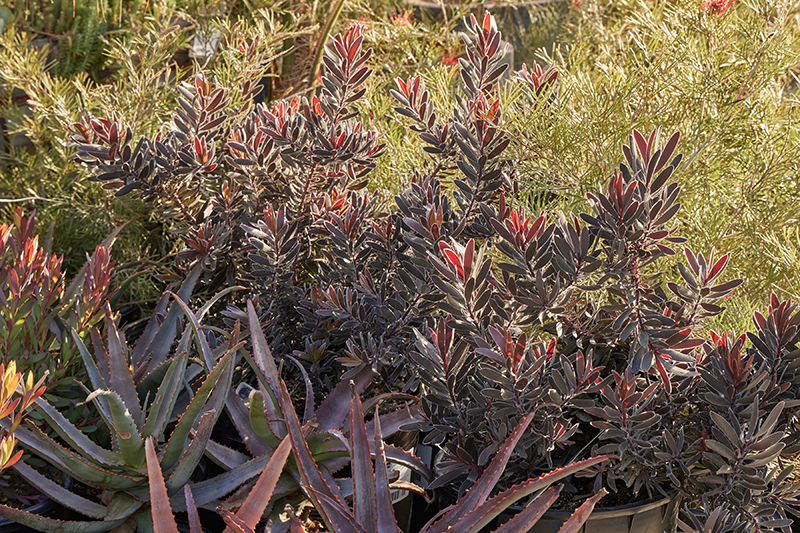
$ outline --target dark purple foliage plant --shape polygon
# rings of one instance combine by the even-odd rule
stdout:
[[[236,89],[245,106],[231,106],[230,88],[217,86],[201,72],[181,87],[180,106],[157,137],[135,139],[134,127],[87,114],[71,128],[77,156],[107,188],[149,200],[181,229],[186,248],[178,254],[174,276],[202,269],[209,289],[243,285],[248,290],[230,294],[224,315],[229,322],[257,318],[277,360],[292,368],[298,360],[317,391],[334,391],[353,379],[358,394],[375,384],[419,394],[424,441],[442,449],[431,489],[448,486],[460,495],[479,482],[512,433],[517,440],[498,486],[507,487],[584,458],[608,456],[569,481],[566,491],[605,487],[633,498],[672,497],[686,502],[683,525],[709,523],[720,532],[743,526],[764,531],[785,529],[798,503],[786,459],[800,451],[794,409],[798,405],[800,313],[793,303],[772,298],[767,314],[754,314],[754,330],[742,336],[707,333],[707,320],[724,312],[723,300],[743,282],[724,277],[730,254],[696,253],[678,233],[680,134],[633,132],[622,151],[623,160],[604,189],[587,195],[587,213],[530,212],[519,194],[522,178],[503,154],[515,137],[505,121],[498,88],[506,70],[504,46],[491,14],[467,20],[466,55],[459,59],[460,86],[452,114],[443,115],[420,76],[397,80],[396,110],[425,144],[426,163],[407,177],[407,188],[392,200],[368,189],[370,175],[384,149],[377,132],[365,130],[356,110],[370,75],[371,50],[363,50],[363,28],[356,23],[327,43],[321,89],[316,94],[268,104],[250,103],[258,88],[255,77]],[[518,71],[513,78],[530,106],[557,106],[557,70],[535,66]],[[312,485],[309,496],[345,521],[360,513],[357,498],[354,510]],[[245,64],[254,43],[242,42],[236,53]],[[244,312],[244,297],[257,297],[252,308]],[[672,256],[678,257],[675,276],[669,274]]]

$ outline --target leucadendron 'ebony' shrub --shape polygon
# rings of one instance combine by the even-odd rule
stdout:
[[[694,513],[701,496],[713,507],[731,508],[739,521],[764,530],[787,526],[786,510],[796,505],[797,488],[785,481],[791,471],[779,459],[797,454],[799,441],[788,406],[797,405],[795,307],[773,298],[768,319],[756,314],[756,332],[749,335],[754,348],[746,353],[726,335],[706,339],[700,334],[705,320],[722,312],[721,301],[743,282],[722,278],[730,256],[707,257],[684,246],[675,282],[662,273],[663,260],[687,240],[676,234],[680,186],[672,178],[681,161],[678,133],[662,140],[657,129],[647,137],[635,130],[623,150],[624,160],[604,191],[586,195],[592,212],[528,215],[505,179],[500,157],[506,145],[493,83],[504,70],[497,63],[497,34],[488,15],[480,27],[472,20],[476,40],[467,43],[467,58],[461,61],[465,98],[449,121],[442,124],[419,77],[398,82],[398,112],[410,118],[437,163],[396,202],[404,216],[404,240],[412,249],[416,266],[436,289],[437,309],[442,312],[427,332],[417,332],[416,351],[409,356],[420,377],[424,412],[429,421],[426,440],[444,447],[434,487],[459,481],[461,493],[473,483],[510,429],[531,412],[535,419],[521,441],[518,458],[507,468],[508,482],[561,465],[587,454],[612,454],[612,460],[581,477],[594,477],[594,488],[628,489],[629,497],[683,496]],[[517,76],[530,93],[531,105],[555,105],[547,86],[557,79],[555,73],[538,69]],[[443,168],[459,168],[452,196],[442,192]]]
[[[790,302],[772,301],[767,318],[757,313],[749,349],[741,336],[703,336],[705,320],[723,312],[721,301],[742,283],[723,276],[731,256],[695,253],[676,232],[680,187],[672,175],[680,168],[679,133],[663,138],[658,129],[646,136],[635,130],[623,150],[623,161],[604,190],[588,195],[588,213],[528,213],[519,193],[522,178],[503,156],[512,139],[498,95],[505,51],[492,16],[467,20],[466,56],[459,59],[461,87],[452,115],[444,116],[419,76],[397,81],[397,109],[425,144],[429,160],[408,179],[408,187],[391,202],[377,193],[363,192],[383,150],[377,133],[363,130],[354,106],[364,94],[372,51],[362,49],[362,26],[354,24],[327,44],[321,88],[313,96],[254,106],[248,99],[257,91],[255,79],[235,89],[245,104],[231,106],[230,88],[216,87],[201,73],[181,88],[180,106],[159,136],[134,140],[133,128],[88,115],[73,127],[77,156],[110,189],[147,198],[185,228],[186,250],[179,253],[176,272],[204,269],[209,287],[243,282],[258,300],[245,313],[241,300],[231,300],[224,314],[229,321],[257,317],[278,361],[300,356],[320,390],[338,390],[351,378],[361,394],[379,374],[387,386],[420,393],[425,441],[443,447],[432,488],[451,484],[462,493],[482,476],[491,458],[522,420],[527,421],[500,483],[507,486],[591,455],[609,455],[609,459],[572,481],[572,493],[608,487],[632,498],[678,494],[687,500],[687,520],[703,520],[704,513],[765,529],[781,527],[797,491],[787,485],[783,457],[796,453],[798,438],[790,408],[797,404],[797,313]],[[556,70],[536,67],[518,72],[513,80],[532,106],[557,106]],[[675,276],[667,275],[673,255],[681,256]],[[242,43],[238,52],[245,62],[252,44]]]

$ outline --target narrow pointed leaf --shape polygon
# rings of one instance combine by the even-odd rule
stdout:
[[[89,378],[94,390],[103,389],[107,389],[108,385],[102,377],[100,372],[93,358],[76,331],[72,329],[72,336],[77,346]],[[105,420],[110,423],[111,417],[110,410],[106,398],[99,398],[95,403]]]
[[[221,498],[238,488],[250,479],[261,473],[271,457],[270,455],[262,455],[210,479],[191,485],[192,491],[197,505],[201,507]],[[185,511],[185,501],[180,493],[172,497],[170,502],[175,512]]]
[[[51,499],[67,507],[80,512],[88,517],[101,519],[105,517],[107,510],[105,506],[99,504],[86,499],[65,488],[60,484],[54,482],[41,474],[20,460],[13,467],[25,480]]]
[[[510,436],[505,441],[480,478],[470,489],[462,500],[463,505],[459,505],[455,512],[448,515],[447,525],[453,525],[470,510],[484,503],[499,479],[517,443],[533,418],[533,414],[528,414],[521,421]]]
[[[583,525],[588,519],[598,501],[608,493],[604,487],[599,492],[585,501],[571,516],[563,525],[560,529],[558,533],[577,533]]]
[[[201,414],[207,410],[214,409],[220,413],[230,386],[233,368],[233,355],[241,345],[241,343],[227,352],[219,361],[195,395],[173,431],[168,442],[167,447],[162,458],[162,462],[165,468],[171,468],[183,453],[186,442],[194,423]]]
[[[103,396],[108,400],[114,426],[114,436],[121,453],[129,465],[138,468],[145,466],[145,457],[144,444],[136,424],[130,412],[120,396],[116,392],[99,390],[90,394],[86,401],[98,396]]]
[[[190,486],[188,484],[184,486],[184,493],[190,530],[190,533],[204,533],[202,527],[197,509]]]
[[[64,441],[86,458],[92,460],[98,465],[117,466],[126,464],[122,456],[118,453],[113,452],[99,446],[71,423],[44,399],[38,398],[34,405],[36,410],[47,422],[49,427],[53,428]]]
[[[76,522],[69,522],[48,518],[21,510],[12,508],[4,505],[0,505],[0,516],[36,530],[49,533],[105,533],[124,522],[124,518],[116,521]]]
[[[136,430],[139,431],[138,423],[142,418],[140,400],[129,369],[129,363],[127,355],[127,348],[122,345],[123,338],[110,315],[110,307],[107,312],[106,325],[108,333],[108,345],[110,380],[110,389],[117,393],[130,413],[132,418],[136,424]],[[142,466],[144,463],[142,452]]]
[[[150,366],[159,365],[166,359],[178,331],[178,319],[183,311],[179,305],[172,305],[166,315],[163,322],[159,325],[155,314],[148,324],[133,353],[131,360],[137,364],[144,362],[149,356],[150,360]],[[196,266],[190,271],[177,294],[182,301],[188,301],[202,271],[202,262],[198,262]]]
[[[174,517],[172,509],[169,502],[169,498],[161,470],[161,466],[156,455],[151,437],[147,437],[145,445],[146,449],[147,468],[149,483],[150,499],[153,527],[154,533],[178,533],[178,529]]]
[[[351,396],[350,417],[350,446],[352,453],[352,464],[351,468],[354,487],[353,506],[355,519],[361,525],[369,530],[377,530],[376,499],[374,473],[362,408],[359,396],[353,391]]]
[[[207,412],[202,415],[197,429],[183,454],[171,474],[166,484],[170,492],[174,493],[179,491],[181,487],[185,486],[194,472],[204,455],[206,445],[211,435],[217,417],[215,412]]]
[[[561,490],[561,486],[550,487],[522,511],[498,528],[492,533],[517,533],[523,531],[529,531],[557,499]]]
[[[320,430],[324,431],[339,428],[343,425],[349,411],[350,385],[344,381],[340,381],[333,390],[328,394],[319,407],[316,412],[317,422]],[[376,374],[373,371],[371,365],[365,365],[351,380],[354,384],[355,391],[359,394],[363,393],[369,385]]]
[[[214,358],[207,340],[201,329],[199,321],[197,317],[188,306],[177,294],[170,292],[173,297],[188,319],[194,332],[198,348],[203,358],[204,363],[206,367],[206,371],[210,371],[215,365]]]
[[[285,437],[273,453],[269,462],[253,488],[236,514],[249,528],[255,528],[271,499],[279,478],[292,448],[290,437]]]
[[[399,530],[392,505],[390,491],[388,485],[388,475],[381,423],[380,416],[375,416],[373,426],[374,430],[373,445],[375,452],[375,485],[377,520],[377,533],[399,533]]]
[[[252,428],[256,435],[268,445],[273,448],[277,447],[281,441],[274,433],[271,428],[265,412],[264,397],[261,391],[255,391],[252,395],[250,399],[249,417]]]
[[[151,405],[146,422],[142,431],[142,437],[152,436],[159,438],[163,432],[173,411],[180,392],[182,388],[188,359],[188,352],[183,352],[172,360]]]

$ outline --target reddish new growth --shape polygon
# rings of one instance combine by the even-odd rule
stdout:
[[[735,0],[703,0],[700,4],[701,7],[708,12],[713,15],[719,16],[725,13],[733,4]]]
[[[401,9],[399,13],[393,13],[390,15],[390,19],[393,24],[397,26],[404,27],[408,26],[414,22],[414,16],[413,12],[407,9]]]
[[[448,49],[445,49],[440,63],[444,65],[453,66],[459,66],[458,58],[459,56],[454,52]]]

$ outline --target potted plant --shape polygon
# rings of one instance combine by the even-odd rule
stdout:
[[[376,133],[364,130],[352,104],[364,96],[371,52],[362,50],[362,28],[357,23],[331,41],[324,58],[323,89],[314,97],[251,106],[258,79],[243,81],[235,103],[228,88],[214,86],[202,72],[181,89],[180,107],[161,136],[134,141],[133,130],[113,117],[101,120],[87,114],[72,127],[78,156],[108,188],[150,199],[182,225],[187,249],[179,254],[178,277],[204,268],[210,287],[244,278],[260,304],[244,311],[231,301],[225,316],[263,324],[279,360],[302,359],[311,378],[335,391],[352,378],[359,394],[376,381],[420,392],[426,442],[444,447],[434,488],[453,483],[460,494],[480,478],[493,454],[520,420],[532,415],[501,481],[507,485],[592,454],[610,453],[609,460],[571,483],[571,493],[607,486],[624,498],[685,498],[690,515],[728,506],[737,519],[763,527],[780,527],[794,494],[784,483],[788,470],[769,471],[770,462],[797,450],[785,406],[794,404],[795,310],[788,302],[773,302],[767,318],[758,314],[750,352],[724,335],[703,338],[704,321],[722,312],[721,301],[742,282],[721,280],[730,255],[715,258],[684,249],[685,264],[671,262],[685,239],[675,234],[680,186],[671,179],[681,162],[678,133],[662,140],[657,130],[647,137],[635,130],[623,152],[625,160],[604,191],[588,195],[591,213],[529,216],[519,197],[521,177],[502,155],[513,139],[504,122],[497,83],[505,71],[497,26],[488,14],[470,18],[466,57],[460,60],[462,87],[452,116],[442,117],[420,77],[398,80],[398,113],[410,119],[431,158],[390,207],[379,194],[362,192],[383,150]],[[556,70],[533,67],[515,75],[527,106],[553,106]],[[660,271],[673,268],[680,285]],[[246,59],[250,44],[243,43],[238,52]],[[263,401],[271,389],[263,381]]]
[[[472,21],[478,44],[468,55],[486,58],[477,69],[462,61],[462,76],[470,102],[446,125],[436,117],[420,79],[398,80],[398,112],[413,119],[429,152],[455,162],[466,179],[456,179],[455,203],[448,202],[435,169],[398,199],[417,262],[427,267],[439,292],[437,307],[448,314],[426,332],[417,332],[416,351],[410,355],[422,381],[423,410],[429,421],[427,441],[444,446],[434,488],[458,482],[461,495],[479,475],[491,454],[519,418],[532,413],[536,416],[521,444],[518,459],[505,470],[509,482],[597,452],[613,458],[590,473],[594,483],[576,480],[571,490],[585,494],[606,485],[627,503],[636,497],[661,500],[662,505],[683,497],[694,514],[703,496],[715,506],[729,507],[753,527],[784,527],[787,509],[797,503],[785,479],[792,467],[771,469],[770,463],[797,452],[798,440],[784,407],[796,404],[794,305],[773,298],[768,317],[756,314],[751,350],[743,350],[744,335],[734,342],[728,335],[704,337],[699,334],[705,320],[722,312],[721,302],[742,280],[721,281],[730,255],[704,257],[684,247],[685,264],[677,263],[680,285],[661,272],[676,245],[686,242],[671,224],[679,209],[679,185],[670,180],[682,157],[674,154],[680,138],[676,133],[661,144],[658,130],[646,137],[635,130],[623,152],[625,160],[604,191],[587,195],[591,213],[530,216],[503,187],[514,175],[496,159],[510,140],[501,123],[491,84],[498,76],[495,31],[488,15],[481,26]],[[520,71],[518,76],[530,91],[530,105],[552,105],[548,91],[556,73]]]

